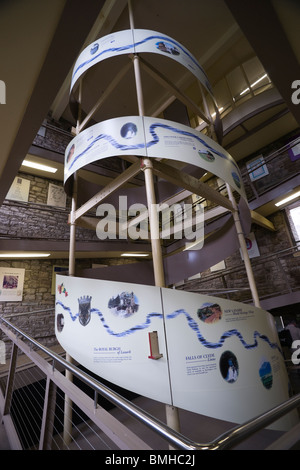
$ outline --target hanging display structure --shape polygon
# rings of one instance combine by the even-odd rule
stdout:
[[[288,399],[288,382],[276,330],[271,315],[256,307],[221,299],[162,288],[71,277],[57,276],[56,291],[56,332],[58,340],[69,354],[93,372],[125,388],[176,407],[234,422],[242,422]],[[186,162],[212,172],[224,180],[246,201],[242,180],[238,167],[230,155],[218,143],[196,131],[177,123],[139,115],[112,119],[97,124],[78,134],[68,146],[65,156],[65,186],[77,171],[93,161],[113,156],[132,155],[154,159],[181,160],[183,155]],[[190,70],[213,99],[216,106],[207,77],[192,55],[172,38],[148,30],[130,30],[110,35],[95,42],[83,51],[75,65],[71,87],[71,101],[76,102],[74,89],[78,80],[95,64],[114,56],[131,53],[151,52],[171,58]],[[276,424],[279,429],[288,428],[295,417],[291,414]],[[231,203],[224,201],[225,207],[232,208]],[[153,355],[152,338],[156,341]]]

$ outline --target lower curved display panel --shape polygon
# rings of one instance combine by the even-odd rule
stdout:
[[[241,423],[256,416],[288,399],[288,378],[273,318],[268,312],[250,305],[208,296],[170,289],[111,281],[106,281],[56,275],[56,319],[55,324],[57,339],[64,349],[78,362],[97,375],[117,385],[149,398],[194,412],[235,423]],[[287,429],[295,422],[294,415],[290,414],[273,425],[277,429]]]

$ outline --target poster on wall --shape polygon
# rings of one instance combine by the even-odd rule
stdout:
[[[19,268],[6,268],[0,267],[0,301],[8,301],[12,302],[17,301],[22,301],[24,283],[25,269]]]
[[[241,423],[256,416],[285,401],[289,396],[287,373],[273,317],[268,312],[252,306],[224,299],[172,289],[109,281],[68,277],[57,275],[56,288],[56,336],[63,348],[77,361],[95,374],[120,386],[143,396],[193,412],[236,423]],[[276,423],[275,429],[287,429],[295,417],[289,415]],[[151,343],[154,336],[156,344]]]
[[[260,252],[258,246],[255,235],[253,232],[251,232],[245,238],[247,250],[250,259],[251,258],[258,257],[260,256]],[[243,254],[241,250],[240,251],[241,257],[243,260]]]
[[[226,269],[226,267],[225,260],[223,260],[218,263],[210,267],[210,271],[212,272],[216,272],[217,271]]]
[[[261,156],[254,159],[247,163],[247,167],[249,174],[250,179],[251,181],[255,181],[263,177],[268,175],[269,173],[267,166],[263,157],[264,156]]]
[[[6,196],[6,199],[19,201],[24,202],[28,202],[29,193],[30,185],[30,180],[18,177],[15,177],[13,182]]]
[[[289,156],[291,161],[296,161],[300,159],[300,143],[295,143],[288,151]]]
[[[47,205],[64,208],[66,207],[66,194],[63,187],[50,183],[49,184],[48,190]]]

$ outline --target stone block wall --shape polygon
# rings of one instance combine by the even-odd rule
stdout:
[[[66,203],[66,208],[57,207],[47,204],[49,184],[53,184],[62,187],[62,183],[58,181],[34,176],[24,173],[19,173],[18,176],[30,182],[28,202],[23,202],[14,200],[6,199],[0,208],[0,236],[5,237],[13,238],[61,240],[68,240],[70,229],[68,223],[68,217],[70,210],[70,201],[68,197]],[[96,241],[98,239],[95,231],[84,229],[78,226],[76,235],[78,240]]]
[[[299,258],[293,256],[293,241],[291,238],[289,228],[287,224],[284,210],[280,210],[268,218],[274,225],[276,231],[272,232],[254,224],[252,226],[252,232],[254,233],[260,256],[251,258],[251,263],[259,296],[261,299],[300,290],[300,279]],[[245,268],[239,249],[224,261],[225,268],[215,272],[210,270],[201,273],[200,279],[187,281],[178,288],[185,290],[200,291],[204,294],[206,288],[208,293],[214,290],[216,292],[221,289],[236,289],[238,292],[230,292],[230,294],[217,294],[224,298],[228,297],[232,300],[240,301],[244,302],[251,301],[251,293]]]
[[[26,259],[22,260],[0,260],[0,267],[25,268],[25,273],[23,297],[21,302],[0,302],[0,316],[3,315],[9,319],[16,325],[45,345],[50,346],[56,343],[54,327],[54,317],[55,297],[51,292],[51,285],[54,265],[64,266],[68,267],[68,259]],[[1,239],[26,239],[47,241],[60,240],[69,241],[70,229],[68,223],[68,216],[70,209],[70,201],[67,199],[65,208],[51,206],[47,204],[48,190],[50,183],[60,186],[63,184],[58,181],[34,176],[24,173],[18,173],[20,177],[30,181],[28,202],[24,202],[6,199],[0,208],[0,250],[1,248]],[[76,240],[92,241],[99,240],[94,231],[77,227],[76,234]],[[93,262],[101,263],[101,260],[88,260],[76,260],[76,265],[79,269],[90,268]]]

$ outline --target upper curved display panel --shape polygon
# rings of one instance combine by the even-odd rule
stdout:
[[[180,161],[202,168],[220,177],[234,188],[242,197],[246,198],[239,168],[231,155],[217,143],[203,134],[187,126],[162,119],[147,117],[129,116],[110,119],[96,124],[88,128],[76,136],[67,146],[65,154],[64,179],[65,183],[74,172],[95,161],[112,156],[133,155],[144,157],[161,158]]]
[[[108,58],[123,54],[146,53],[154,53],[166,56],[176,61],[189,70],[200,82],[214,99],[210,83],[204,71],[196,59],[183,45],[166,35],[150,30],[139,29],[135,30],[130,29],[110,34],[97,40],[84,49],[79,56],[75,64],[73,71],[70,90],[72,91],[79,78],[90,68],[96,64]]]

